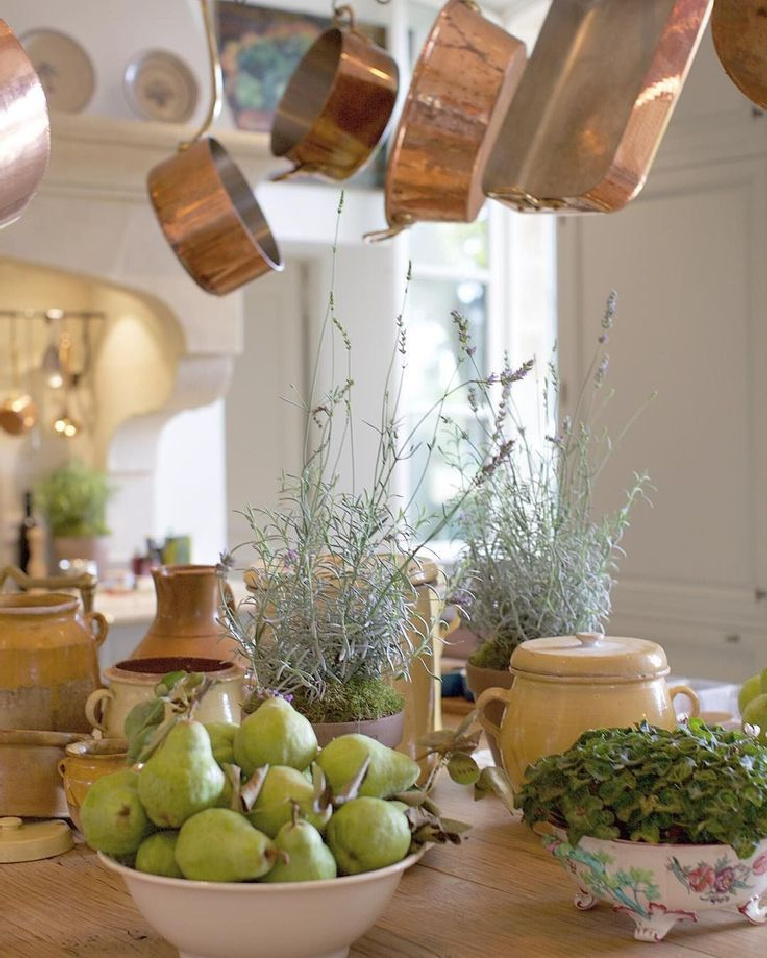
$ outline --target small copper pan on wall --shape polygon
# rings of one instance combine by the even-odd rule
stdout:
[[[35,194],[47,167],[50,151],[50,131],[46,100],[41,82],[28,56],[6,23],[0,19],[0,228],[7,226],[19,218],[27,204]]]
[[[553,0],[524,76],[492,150],[484,178],[484,193],[520,211],[609,212],[621,209],[641,191],[696,52],[709,15],[712,0]]]
[[[349,5],[334,8],[334,25],[321,34],[307,51],[292,74],[279,104],[272,124],[270,145],[273,155],[287,158],[294,164],[292,169],[274,174],[270,179],[281,180],[298,173],[317,174],[333,180],[343,180],[355,174],[370,158],[384,133],[396,101],[399,84],[399,70],[392,57],[356,27],[353,10]]]
[[[270,270],[282,270],[284,265],[277,244],[249,185],[224,147],[213,138],[204,136],[220,109],[222,84],[211,11],[210,0],[201,0],[205,22],[211,65],[212,100],[204,123],[192,139],[180,145],[178,153],[153,168],[148,175],[149,195],[164,234],[181,263],[195,282],[208,293],[226,295]]]
[[[385,188],[387,230],[366,234],[367,242],[391,238],[416,221],[473,222],[483,205],[482,176],[489,152],[524,71],[527,57],[524,44],[482,16],[480,9],[472,0],[449,0],[439,12],[417,62],[389,157]]]

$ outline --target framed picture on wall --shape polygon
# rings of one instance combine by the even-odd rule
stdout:
[[[290,77],[305,53],[320,33],[332,25],[332,18],[293,12],[271,7],[251,5],[231,0],[220,0],[217,4],[218,40],[225,95],[237,127],[244,130],[268,133],[281,98]],[[382,186],[385,170],[385,149],[381,147],[372,161],[349,182],[359,186]],[[370,39],[381,46],[386,47],[386,28],[362,23],[361,28]]]

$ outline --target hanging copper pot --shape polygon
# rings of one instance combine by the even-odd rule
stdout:
[[[196,283],[210,294],[221,295],[231,292],[270,270],[282,270],[284,266],[279,249],[250,186],[224,147],[214,139],[205,135],[220,109],[222,82],[210,4],[210,0],[202,0],[211,67],[212,100],[205,121],[192,139],[180,145],[178,153],[153,168],[148,177],[149,195],[164,234],[179,260]]]
[[[273,155],[287,158],[294,164],[292,169],[272,175],[271,180],[282,180],[296,173],[319,174],[332,180],[344,180],[360,170],[370,157],[383,135],[397,98],[399,79],[398,67],[390,55],[370,40],[356,25],[351,6],[342,6],[334,9],[334,25],[319,36],[305,54],[292,74],[279,104],[272,124],[270,145]]]
[[[389,157],[385,189],[387,230],[366,235],[367,240],[388,239],[416,221],[473,222],[483,205],[482,177],[486,161],[528,61],[524,44],[482,16],[480,9],[472,0],[448,0],[437,16],[417,62]]]
[[[35,194],[47,166],[50,152],[50,130],[45,96],[41,82],[29,58],[11,30],[5,22],[0,19],[0,229],[15,221]]]
[[[727,74],[742,93],[762,109],[767,109],[767,4],[762,0],[714,0],[711,22],[713,43],[717,54]]]
[[[623,208],[642,188],[696,52],[709,15],[711,0],[553,0],[529,63],[494,146],[484,176],[484,193],[520,211],[609,212]]]
[[[15,437],[23,436],[31,430],[35,424],[37,417],[37,411],[32,396],[21,388],[17,337],[16,332],[16,317],[12,316],[10,320],[10,355],[12,374],[12,391],[6,398],[0,406],[0,428],[6,433]]]

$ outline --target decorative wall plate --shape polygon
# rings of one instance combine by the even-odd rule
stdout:
[[[124,87],[127,99],[135,113],[142,118],[164,122],[183,123],[190,119],[197,105],[199,92],[196,78],[185,62],[175,54],[165,50],[149,50],[138,55],[129,63],[124,75]]]
[[[42,28],[29,31],[19,38],[29,57],[41,81],[50,110],[68,113],[79,113],[89,104],[95,88],[95,74],[91,60],[84,48],[70,36],[57,30]]]

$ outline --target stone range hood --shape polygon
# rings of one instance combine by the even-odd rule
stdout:
[[[152,166],[171,155],[190,131],[184,127],[82,116],[53,116],[51,162],[39,192],[18,221],[0,232],[0,257],[3,261],[48,270],[94,283],[91,305],[113,315],[115,309],[139,318],[139,326],[111,343],[103,336],[93,379],[97,424],[90,438],[89,455],[108,470],[118,492],[109,516],[117,539],[112,557],[120,563],[129,558],[138,529],[149,534],[156,526],[155,504],[158,495],[157,452],[162,427],[179,412],[204,406],[226,395],[235,356],[242,350],[244,291],[217,298],[199,289],[176,260],[157,223],[146,193],[145,178]],[[268,136],[229,130],[213,131],[254,187],[287,263],[290,256],[312,257],[319,250],[328,251],[333,237],[338,190],[322,186],[263,183],[266,176],[282,165],[268,154]],[[20,514],[20,490],[33,477],[21,464],[23,443],[0,436],[0,564],[13,557],[13,542]],[[341,226],[341,241],[359,246],[362,232],[382,224],[382,195],[375,191],[351,191]],[[151,340],[154,355],[145,363],[130,352]],[[130,517],[112,522],[112,511]],[[140,385],[140,369],[145,368],[146,382]],[[257,290],[258,279],[245,290]],[[28,303],[1,304],[20,308]]]

